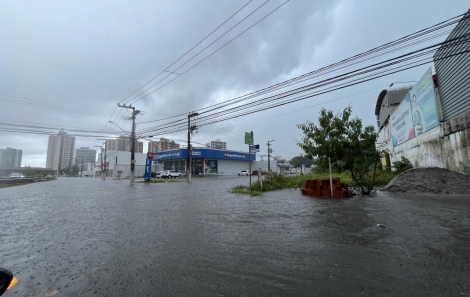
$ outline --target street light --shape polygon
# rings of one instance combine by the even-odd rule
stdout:
[[[406,81],[404,82],[392,82],[390,85],[391,88],[394,84],[399,83],[415,83],[419,81]]]
[[[108,121],[108,122],[117,126],[118,128],[129,136],[131,136],[129,133],[124,130],[118,125],[112,121]]]

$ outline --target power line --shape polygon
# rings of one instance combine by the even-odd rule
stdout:
[[[270,1],[268,0],[267,0],[259,6],[248,15],[233,26],[216,39],[193,56],[177,68],[172,71],[176,71],[178,70],[189,62],[191,61],[204,51],[215,43],[232,30],[261,8]],[[148,88],[134,97],[131,101],[137,98],[156,85],[162,81],[170,76],[170,74],[158,81]],[[145,96],[133,102],[134,103],[148,96]],[[178,77],[187,72],[188,71],[186,71],[181,74],[178,74],[177,78]]]
[[[380,46],[367,52],[371,54],[375,54],[371,57],[357,61],[351,58],[346,59],[341,62],[330,65],[300,76],[278,84],[233,99],[196,110],[196,111],[207,110],[202,113],[208,112],[207,109],[211,107],[219,106],[218,108],[243,101],[244,100],[250,99],[269,92],[290,86],[315,77],[323,76],[329,73],[333,73],[343,69],[349,68],[356,64],[362,64],[368,61],[406,48],[429,40],[443,35],[448,33],[452,30],[450,29],[442,31],[443,28],[458,23],[458,20],[452,20],[456,18],[449,19],[454,21],[445,21],[438,24],[422,30],[420,34],[413,33],[403,38],[401,38],[396,41],[385,44],[393,46],[399,45],[398,41],[402,41],[405,42],[405,46],[396,47],[384,52],[376,54],[380,48],[387,49],[385,46]],[[169,117],[152,121],[147,121],[146,123],[167,120],[178,116],[172,116],[174,117]],[[427,37],[423,34],[429,34],[434,32],[428,28],[433,28],[434,26],[436,31],[442,30]],[[365,57],[364,53],[352,57]],[[344,65],[344,61],[351,61],[352,63]],[[339,68],[334,69],[333,65],[342,66]],[[413,38],[417,40],[413,42]],[[216,107],[211,110],[217,109]]]
[[[171,64],[168,66],[158,74],[151,79],[149,81],[139,88],[122,100],[121,99],[121,103],[133,95],[141,89],[143,88],[151,82],[156,78],[168,70],[168,69],[179,61],[195,48],[208,38],[219,29],[236,15],[242,10],[249,4],[253,1],[251,0],[250,0],[227,19],[210,33],[196,44],[188,50],[181,56]],[[175,69],[173,72],[176,71]]]
[[[320,82],[327,82],[323,84],[324,85],[329,84],[338,81],[346,79],[359,74],[363,74],[372,71],[382,68],[386,67],[405,61],[428,54],[433,52],[437,46],[446,47],[445,43],[447,43],[450,41],[445,41],[445,42],[426,47],[417,51],[412,52],[383,62],[374,64],[342,75],[333,78],[337,80],[332,82],[332,78]],[[254,105],[260,105],[259,100],[258,102],[254,102],[233,108],[229,110],[222,111],[215,114],[211,114],[207,116],[213,118],[219,114],[218,117],[229,111],[233,112],[234,109],[246,109]],[[309,85],[307,89],[304,87],[298,89],[302,90],[293,90],[298,92],[320,87],[323,86],[321,85]],[[385,63],[386,62],[390,62],[374,69],[360,72],[357,71],[369,68]],[[285,96],[295,94],[291,91],[284,93],[282,97],[278,97],[277,99],[285,97]],[[415,63],[420,63],[425,59],[423,59],[412,62]],[[261,100],[273,100],[273,97],[269,97]],[[349,74],[357,72],[359,73],[353,75],[349,75]],[[456,45],[455,42],[451,47]],[[394,59],[398,61],[393,62]],[[465,35],[460,38],[466,37]],[[401,58],[401,60],[397,60],[399,58]],[[398,67],[403,67],[402,65]],[[346,77],[339,78],[343,76]],[[279,96],[278,94],[274,96]],[[428,50],[427,52],[424,50]],[[428,61],[428,63],[432,61]],[[453,41],[455,40],[450,40]],[[459,53],[460,54],[463,52]],[[421,65],[423,64],[418,64]],[[412,66],[415,67],[417,66]],[[397,69],[399,68],[394,68]],[[275,105],[278,106],[280,105]],[[207,112],[202,112],[205,113]],[[174,126],[176,125],[171,125]]]
[[[279,88],[284,85],[291,84],[296,81],[301,80],[300,82],[308,79],[308,77],[316,74],[317,76],[324,75],[333,71],[337,71],[345,67],[335,70],[335,67],[344,65],[345,64],[363,58],[367,58],[364,62],[368,60],[367,56],[374,54],[379,51],[419,38],[425,35],[445,28],[457,24],[457,23],[463,14],[450,19],[408,35],[392,42],[390,42],[362,53],[333,64],[324,67],[303,75],[258,91],[254,92],[220,103],[196,110],[197,111],[203,110],[211,107],[216,106],[247,97],[248,96],[252,96]],[[157,120],[154,121],[161,121],[184,115],[186,114],[175,115],[175,116]],[[430,39],[421,39],[420,42],[411,43],[410,45],[415,45],[422,42],[428,41]],[[435,38],[447,33],[447,32],[441,32],[431,37]],[[177,77],[152,92],[152,93],[163,87],[172,81],[178,78]],[[395,49],[395,51],[403,49],[403,47]],[[151,93],[142,98],[142,99],[151,94]],[[356,61],[353,65],[358,63]],[[375,56],[376,58],[381,56]],[[190,70],[189,68],[186,72]]]
[[[162,74],[179,61],[195,48],[208,38],[219,29],[236,15],[242,10],[250,3],[253,1],[251,0],[250,0],[221,24],[210,33],[191,48],[185,53],[159,73],[146,83],[125,98],[120,101],[120,103],[124,102],[127,99],[143,88],[151,82],[156,78]],[[112,117],[113,116],[111,115],[108,121],[105,125],[105,130],[107,126]],[[117,117],[121,112],[121,110],[119,110],[117,115],[113,122],[116,122]],[[115,111],[117,107],[115,105],[115,107],[112,114],[114,114]]]

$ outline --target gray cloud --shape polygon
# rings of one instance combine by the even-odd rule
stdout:
[[[52,1],[44,2],[31,1],[2,3],[0,11],[0,64],[0,92],[80,108],[111,114],[116,104],[160,72],[210,32],[246,2],[238,1],[167,1],[113,1],[112,5],[108,2],[85,1],[75,2]],[[198,66],[165,87],[137,103],[137,107],[147,113],[138,120],[147,121],[190,111],[265,87],[340,60],[464,12],[468,9],[468,2],[458,0],[450,6],[441,1],[401,1],[390,3],[379,1],[328,1],[292,0],[272,15]],[[392,81],[420,75],[425,70],[421,68],[288,106],[202,128],[194,140],[204,143],[217,137],[227,141],[231,149],[244,149],[242,135],[245,130],[254,130],[261,144],[270,139],[277,138],[273,148],[280,155],[291,157],[301,152],[294,144],[301,136],[295,124],[315,119],[321,106],[306,108],[315,104],[386,85]],[[105,126],[109,117],[64,112],[21,105],[1,101],[0,122],[19,121],[53,125],[58,127],[79,127],[101,131]],[[47,136],[16,134],[0,132],[0,147],[11,146],[24,150],[24,165],[45,163]],[[380,89],[324,105],[336,111],[351,103],[356,114],[368,124],[374,124],[374,105]],[[271,0],[259,11],[199,56],[178,71],[183,71],[235,36],[283,2],[279,0]],[[264,2],[264,0],[254,0],[238,15],[197,49],[207,46],[212,40]],[[96,145],[94,138],[78,138],[76,147]],[[129,121],[121,120],[119,125],[125,129],[131,129]],[[184,133],[167,136],[184,140]],[[301,111],[280,115],[297,108]],[[119,129],[106,125],[107,129],[115,131]],[[152,124],[141,124],[142,129]]]

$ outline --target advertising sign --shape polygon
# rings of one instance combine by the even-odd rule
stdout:
[[[144,180],[149,181],[151,177],[152,163],[153,158],[147,158],[146,161],[145,169]]]
[[[396,146],[416,136],[415,134],[411,109],[410,95],[409,97],[409,93],[405,98],[400,104],[396,111],[392,114],[390,119],[392,140],[393,146]]]
[[[412,113],[415,132],[415,137],[426,132],[439,125],[439,121],[437,107],[431,68],[429,68],[415,86],[410,90],[409,94],[411,102]]]

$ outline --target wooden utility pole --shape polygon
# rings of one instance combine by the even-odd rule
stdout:
[[[188,115],[188,130],[187,143],[188,141],[187,148],[187,154],[188,152],[187,161],[187,165],[188,163],[187,170],[187,182],[191,182],[192,166],[192,156],[191,137],[191,133],[198,128],[194,125],[191,125],[191,118],[196,116],[199,114],[195,112]]]

